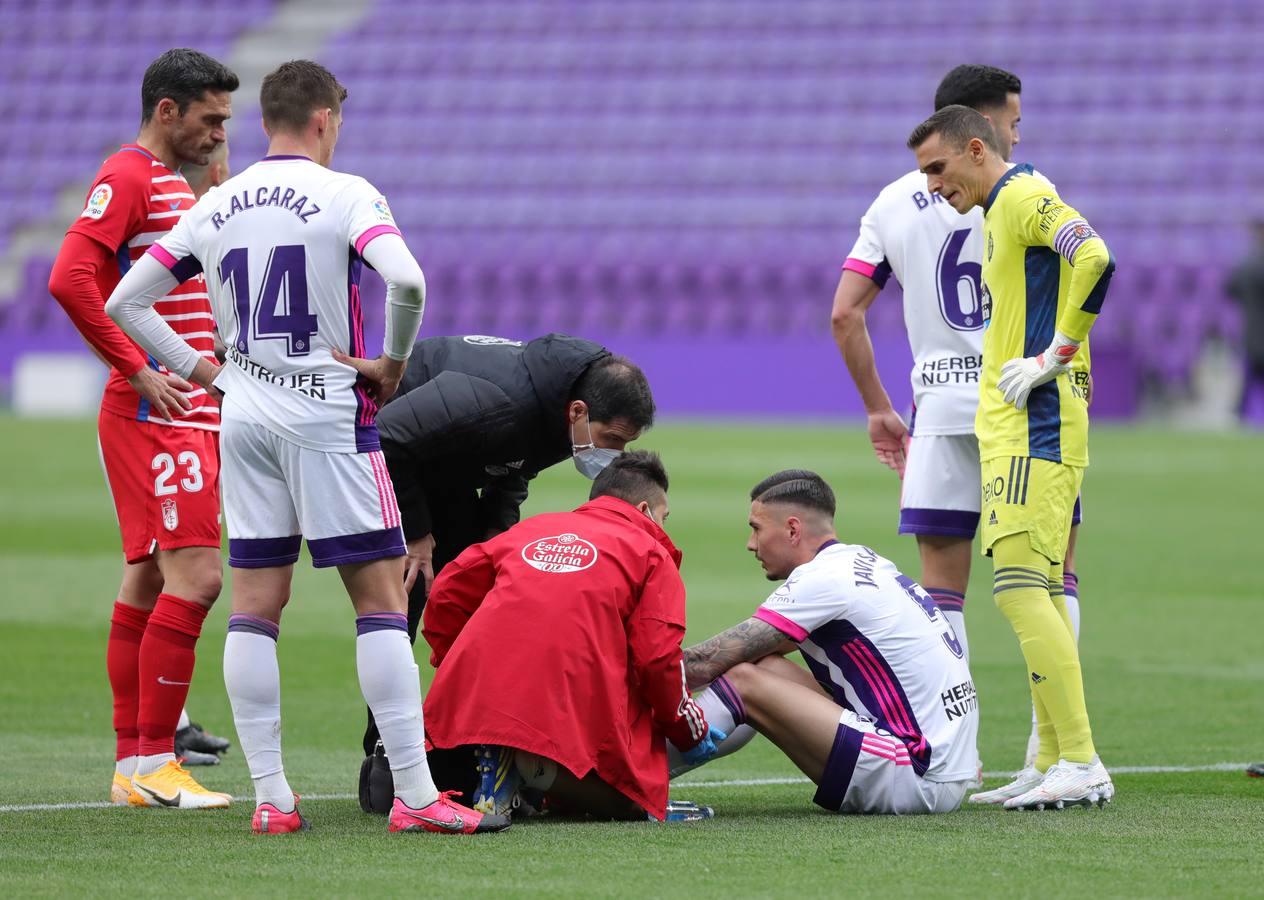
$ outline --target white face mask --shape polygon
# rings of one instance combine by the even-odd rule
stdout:
[[[574,434],[574,422],[571,426],[571,434],[573,458],[576,468],[582,475],[590,480],[594,479],[616,458],[620,455],[622,451],[596,447],[591,436],[591,427],[586,413],[585,416],[586,427],[589,432],[588,443],[580,444],[576,442]]]

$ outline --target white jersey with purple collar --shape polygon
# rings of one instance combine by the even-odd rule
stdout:
[[[332,359],[333,348],[355,356],[366,356],[358,285],[364,247],[379,234],[399,234],[384,196],[363,178],[333,171],[304,157],[274,156],[265,158],[206,194],[150,252],[182,279],[204,270],[215,317],[227,350],[227,361],[215,384],[226,393],[225,410],[253,422],[302,447],[329,452],[367,452],[379,449],[375,403],[357,382],[355,370]]]
[[[922,588],[869,548],[832,541],[823,546],[814,559],[796,568],[754,614],[796,642],[811,672],[838,704],[872,720],[904,745],[895,762],[910,765],[919,776],[938,783],[976,778],[977,695],[961,647],[945,617]]]

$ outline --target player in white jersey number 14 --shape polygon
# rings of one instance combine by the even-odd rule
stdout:
[[[712,726],[730,735],[720,743],[718,756],[727,755],[746,741],[752,728],[768,736],[818,787],[813,801],[829,810],[850,813],[942,813],[957,810],[976,774],[977,699],[963,648],[952,626],[921,587],[867,547],[839,543],[834,533],[834,493],[819,475],[805,470],[786,470],[764,480],[751,491],[749,548],[772,580],[786,579],[748,619],[683,654],[690,688],[709,686],[697,699]],[[808,671],[783,658],[794,649],[799,649]],[[674,772],[683,768],[672,758]]]
[[[307,828],[281,766],[278,627],[304,536],[316,567],[337,566],[356,610],[356,657],[360,683],[391,761],[395,792],[388,830],[469,833],[507,829],[509,820],[464,808],[436,790],[426,762],[419,677],[406,630],[403,538],[397,505],[378,443],[375,413],[397,388],[420,326],[425,282],[383,199],[366,180],[329,170],[348,93],[322,65],[301,60],[285,63],[265,78],[260,92],[263,123],[270,140],[267,157],[208,193],[122,280],[106,309],[156,359],[209,390],[222,390],[222,475],[233,577],[233,603],[224,655],[225,682],[258,801],[251,827],[258,833],[294,832]],[[151,309],[173,283],[205,270],[214,313],[229,352],[222,370],[192,352]],[[358,284],[363,260],[387,281],[387,327],[382,356],[366,359]]]
[[[921,582],[965,643],[964,604],[981,505],[980,462],[974,427],[981,371],[983,331],[981,268],[982,254],[982,210],[959,215],[943,198],[928,191],[926,176],[914,170],[886,186],[862,218],[859,238],[847,257],[834,299],[832,322],[834,336],[867,411],[869,435],[878,458],[902,477],[899,533],[916,535],[921,563]],[[879,376],[864,317],[891,273],[903,288],[903,314],[915,365],[911,374],[915,419],[910,430],[895,410]],[[961,65],[948,72],[935,93],[934,109],[958,103],[976,109],[990,121],[1006,161],[1019,141],[1021,80],[1012,73],[988,65]],[[1079,521],[1078,501],[1064,566],[1067,606],[1078,637],[1079,619],[1078,586],[1073,554]],[[1032,763],[1036,741],[1034,716],[1026,766]]]

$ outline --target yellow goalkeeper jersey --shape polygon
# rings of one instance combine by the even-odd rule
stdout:
[[[1090,363],[1087,335],[1101,308],[1115,263],[1105,243],[1077,211],[1063,202],[1052,185],[1026,165],[1012,167],[993,188],[984,207],[983,314],[985,325],[980,396],[975,425],[982,461],[1007,456],[1036,458],[1081,467],[1087,466],[1087,392]],[[1002,367],[1010,359],[1035,356],[1047,350],[1057,330],[1082,343],[1069,371],[1031,391],[1025,411],[1006,403],[997,386]]]

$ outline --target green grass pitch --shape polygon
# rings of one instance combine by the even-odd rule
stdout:
[[[363,713],[354,673],[353,615],[335,575],[301,565],[280,640],[287,771],[314,829],[305,834],[261,839],[249,833],[249,800],[223,812],[189,813],[104,808],[30,809],[31,805],[100,802],[107,794],[113,745],[104,661],[105,633],[119,573],[118,538],[96,457],[93,423],[4,420],[0,428],[0,895],[440,895],[461,892],[580,896],[816,896],[870,893],[939,896],[1240,896],[1264,893],[1264,780],[1246,779],[1241,770],[1120,773],[1117,801],[1106,809],[1023,814],[971,808],[940,818],[838,817],[817,810],[793,766],[765,741],[688,777],[673,794],[714,805],[716,820],[677,826],[525,822],[503,835],[474,839],[388,835],[383,820],[362,815],[353,799]],[[1264,759],[1264,668],[1258,564],[1264,441],[1247,436],[1097,428],[1080,551],[1085,679],[1097,746],[1109,767],[1202,767]],[[670,532],[684,551],[692,642],[747,615],[769,589],[745,547],[746,490],[778,467],[805,466],[824,473],[840,495],[839,535],[871,546],[916,576],[915,545],[893,533],[899,482],[875,462],[861,430],[768,424],[747,426],[666,423],[641,442],[663,453],[672,477]],[[973,673],[980,692],[982,761],[994,773],[1018,766],[1028,729],[1028,694],[1016,641],[991,601],[987,563],[977,561],[967,610]],[[212,730],[234,737],[220,669],[228,593],[208,621],[189,703],[195,717]],[[538,479],[528,511],[572,507],[586,496],[587,484],[565,464]],[[210,787],[245,796],[251,786],[236,747],[218,768],[196,770]]]

